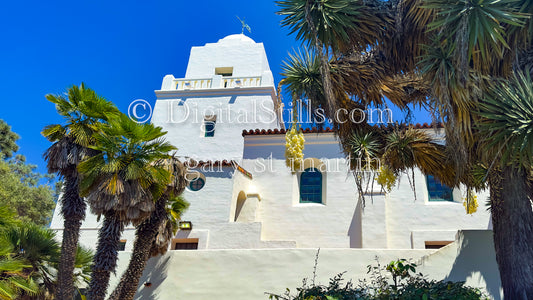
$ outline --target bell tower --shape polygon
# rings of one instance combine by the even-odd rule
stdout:
[[[236,34],[225,37],[216,43],[208,43],[200,47],[192,47],[185,78],[176,78],[172,75],[165,75],[160,90],[155,91],[157,98],[152,120],[155,125],[163,127],[167,134],[168,141],[179,148],[178,155],[190,157],[197,160],[229,160],[242,158],[243,150],[242,131],[250,129],[277,129],[284,128],[272,73],[270,69],[263,44],[257,43],[243,34]]]

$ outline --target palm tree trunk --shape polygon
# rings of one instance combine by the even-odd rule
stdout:
[[[77,249],[81,224],[85,218],[86,204],[84,200],[79,195],[79,184],[77,174],[65,177],[65,181],[64,192],[61,199],[61,210],[64,220],[64,227],[62,241],[61,253],[59,265],[56,294],[56,299],[72,299],[74,292],[73,273],[75,266],[75,260]]]
[[[150,253],[151,247],[157,235],[159,226],[160,226],[164,219],[166,214],[165,205],[167,201],[167,197],[163,195],[156,203],[156,207],[149,218],[138,226],[137,227],[133,251],[128,267],[123,274],[119,284],[108,299],[109,300],[132,300],[136,294],[139,282],[145,268],[146,264],[150,257]]]
[[[510,167],[506,167],[500,172],[493,172],[489,177],[495,250],[505,299],[533,299],[533,247],[531,243],[533,239],[533,213],[531,201],[531,186],[526,173]]]
[[[89,287],[88,299],[93,300],[104,300],[109,285],[110,273],[115,271],[117,265],[118,255],[118,248],[121,235],[124,229],[124,224],[112,211],[105,214],[103,224],[99,231],[98,242],[95,256],[93,262],[91,281]]]

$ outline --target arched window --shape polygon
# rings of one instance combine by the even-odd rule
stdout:
[[[314,168],[308,168],[301,174],[300,181],[300,203],[322,203],[322,173],[318,169]]]

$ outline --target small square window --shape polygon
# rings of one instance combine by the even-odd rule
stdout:
[[[173,241],[173,245],[172,249],[175,250],[197,250],[198,248],[198,243],[199,239],[197,238],[186,238],[184,239],[174,239]]]
[[[451,241],[425,241],[425,249],[439,249],[453,242]]]
[[[233,74],[233,67],[218,67],[216,68],[215,69],[215,73],[216,75],[220,75],[224,77],[231,77]]]
[[[216,119],[216,115],[212,116],[208,116],[204,117],[204,136],[207,137],[214,137],[215,131]]]
[[[118,251],[124,251],[125,249],[125,245],[126,247],[127,240],[120,240],[118,247]]]

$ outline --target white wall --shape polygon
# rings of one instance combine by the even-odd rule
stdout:
[[[300,286],[303,278],[312,278],[314,263],[317,249],[256,249],[246,250],[170,251],[165,255],[150,260],[140,282],[140,286],[136,299],[187,299],[191,300],[210,299],[252,300],[268,299],[264,292],[283,293],[287,287],[293,291]],[[382,264],[401,258],[411,259],[419,265],[416,272],[421,272],[430,279],[460,281],[466,281],[466,285],[487,289],[492,297],[500,300],[500,282],[493,248],[491,231],[466,231],[459,234],[459,241],[435,252],[431,250],[391,250],[369,249],[320,249],[316,278],[316,283],[327,284],[330,278],[346,270],[345,280],[352,279],[356,284],[359,279],[367,278],[367,265],[375,264],[376,256]],[[127,265],[129,253],[121,253],[117,275],[120,276]],[[117,278],[111,278],[111,289],[117,284]],[[147,282],[151,282],[150,288],[143,285]]]
[[[425,249],[425,241],[454,241],[456,231],[460,229],[488,229],[490,214],[483,206],[488,192],[479,193],[478,197],[479,209],[474,215],[467,215],[463,206],[460,190],[455,191],[455,202],[428,202],[428,194],[424,175],[415,169],[415,188],[417,195],[416,201],[407,176],[402,176],[389,195],[379,194],[365,195],[365,205],[359,202],[355,183],[334,135],[330,133],[307,133],[304,152],[306,158],[312,157],[319,158],[329,168],[323,178],[327,182],[324,200],[324,204],[299,204],[299,174],[294,174],[286,167],[284,155],[285,145],[284,135],[245,135],[244,159],[242,165],[253,174],[254,178],[251,182],[256,186],[261,198],[259,210],[259,219],[262,223],[262,239],[266,241],[273,240],[294,240],[298,247],[347,247],[406,249]],[[237,195],[234,191],[232,203],[236,202]],[[373,190],[380,191],[379,186],[376,182]]]
[[[255,42],[244,34],[229,35],[215,43],[208,43],[204,46],[192,48],[186,74],[187,79],[199,78],[212,79],[213,86],[193,89],[175,90],[174,76],[168,74],[163,80],[162,89],[156,92],[157,100],[153,112],[152,121],[155,125],[163,127],[168,133],[166,137],[171,143],[179,148],[178,155],[191,157],[201,160],[226,160],[242,158],[243,141],[241,134],[244,129],[268,129],[281,128],[275,111],[276,91],[263,44]],[[233,67],[233,77],[261,77],[261,82],[259,86],[245,87],[233,87],[223,88],[220,84],[222,77],[214,74],[217,67]],[[216,115],[216,121],[214,137],[204,137],[204,117],[208,115]]]
[[[278,128],[276,115],[274,113],[274,102],[270,91],[251,91],[247,94],[245,90],[235,91],[231,89],[226,96],[198,96],[194,94],[179,98],[178,94],[163,99],[159,96],[155,105],[152,120],[153,125],[161,126],[167,132],[166,139],[178,148],[177,155],[182,156],[188,156],[200,160],[229,160],[242,158],[243,144],[242,133],[243,129],[256,128],[272,129]],[[204,115],[217,115],[214,137],[204,137]]]
[[[241,34],[234,34],[221,39],[216,43],[208,43],[200,47],[192,47],[185,78],[202,78],[211,77],[215,72],[215,68],[220,67],[233,67],[233,77],[260,76],[266,71],[271,74],[264,47],[262,43],[256,43],[250,38]]]

